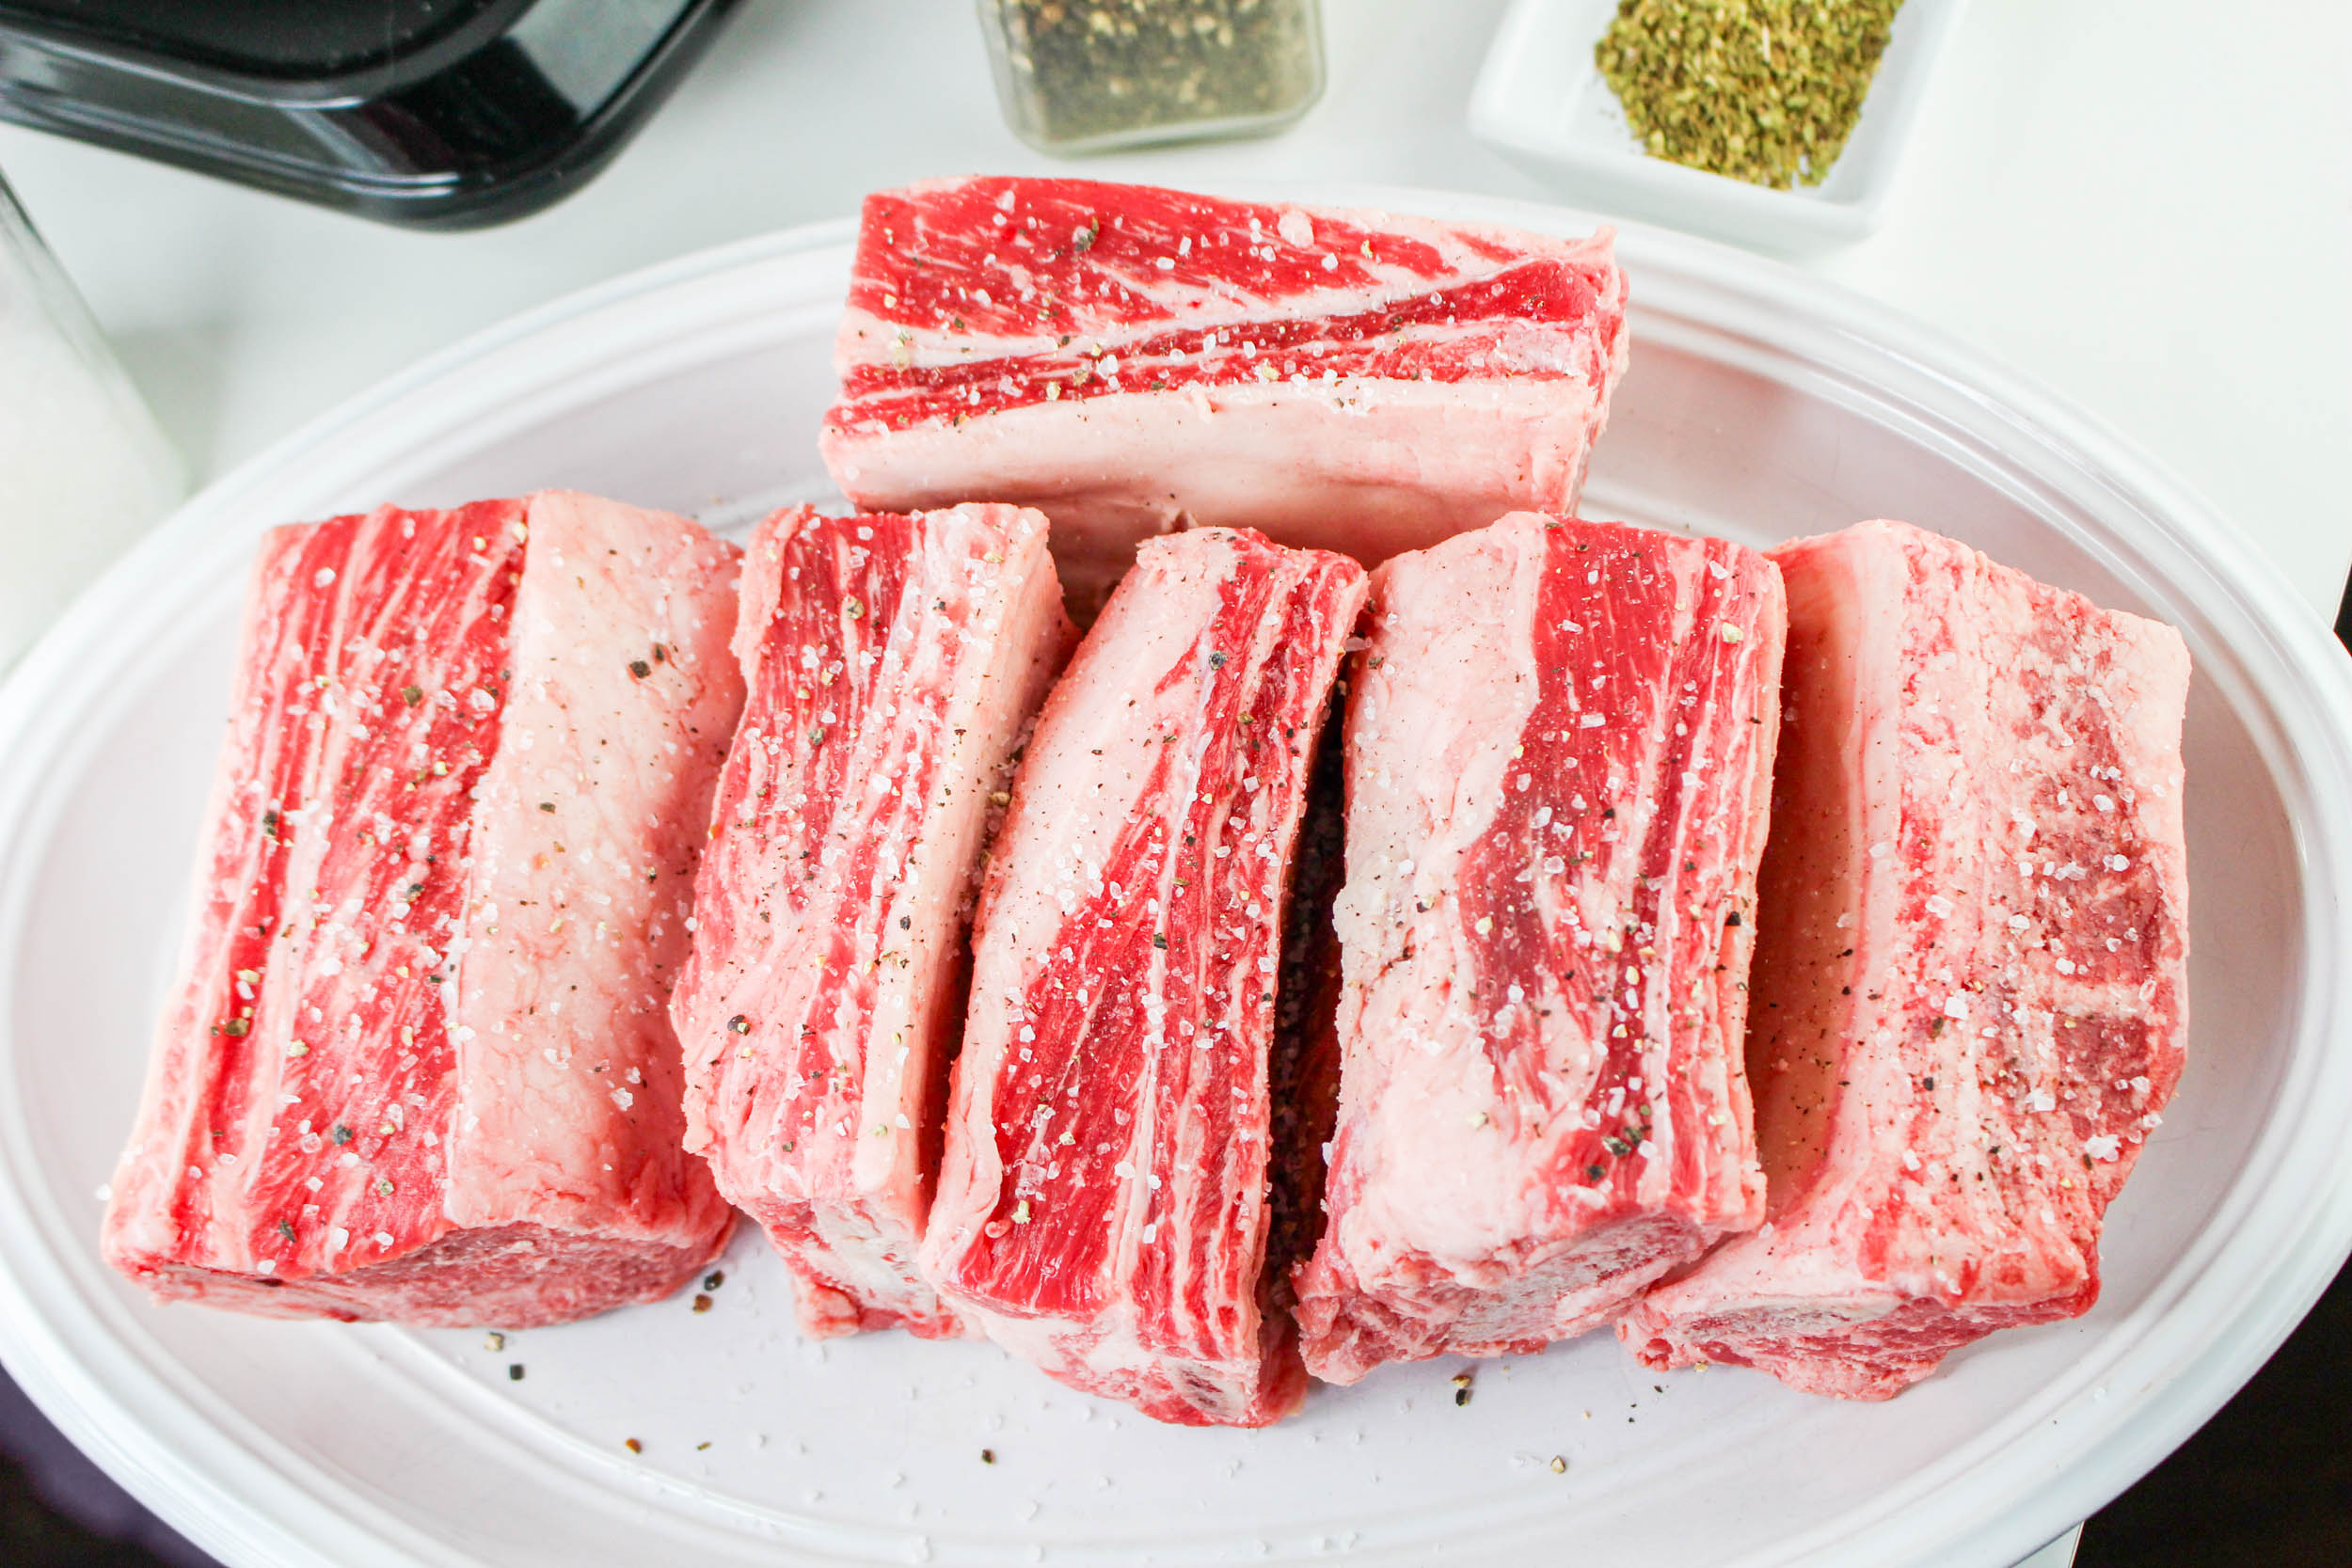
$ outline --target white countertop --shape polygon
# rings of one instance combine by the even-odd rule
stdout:
[[[0,127],[0,165],[200,480],[220,472],[380,377],[491,322],[583,285],[710,244],[850,212],[866,189],[944,172],[1065,169],[1161,182],[1253,179],[1407,184],[1574,202],[1470,137],[1463,109],[1503,0],[1327,0],[1330,88],[1299,128],[1271,140],[1057,163],[1017,143],[997,118],[977,24],[962,0],[749,0],[672,101],[595,183],[548,213],[492,230],[449,235],[406,232],[14,128]],[[2352,560],[2352,496],[2340,472],[2352,434],[2352,12],[2335,0],[2218,8],[2190,0],[1975,0],[1935,80],[1886,228],[1862,245],[1805,264],[1940,325],[2080,402],[2173,467],[2290,572],[2316,610],[2331,614]]]

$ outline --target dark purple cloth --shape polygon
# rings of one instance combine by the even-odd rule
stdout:
[[[56,1431],[13,1382],[0,1374],[0,1562],[21,1568],[218,1568],[213,1560],[144,1509]]]

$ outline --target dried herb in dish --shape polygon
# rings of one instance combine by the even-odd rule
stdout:
[[[1616,16],[1595,48],[1596,64],[1623,106],[1633,131],[1652,155],[1777,189],[1820,183],[1852,132],[1901,0],[1620,0]]]
[[[1025,138],[1048,149],[1070,150],[1274,128],[1309,107],[1321,88],[1320,36],[1316,0],[979,0],[1008,118]]]

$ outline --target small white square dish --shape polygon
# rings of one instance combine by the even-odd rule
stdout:
[[[1905,0],[1896,17],[1890,40],[1851,135],[1827,178],[1818,185],[1783,191],[1690,167],[1643,151],[1616,98],[1595,64],[1595,47],[1616,12],[1616,0],[1515,0],[1495,38],[1473,90],[1468,117],[1472,134],[1556,183],[1561,194],[1591,209],[1620,214],[1780,253],[1821,250],[1860,241],[1879,227],[1936,62],[1955,31],[1966,0]]]

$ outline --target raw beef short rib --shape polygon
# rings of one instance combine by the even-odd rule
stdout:
[[[529,1327],[667,1294],[718,1252],[732,1222],[703,1164],[681,1148],[680,1058],[665,1003],[687,949],[694,858],[742,688],[725,645],[734,617],[735,551],[684,519],[580,496],[547,493],[440,512],[381,511],[270,533],[248,602],[234,704],[199,861],[193,927],[103,1227],[104,1256],[156,1294],[272,1315]]]
[[[1785,617],[1777,572],[1740,546],[1610,524],[1519,514],[1389,563],[1376,573],[1346,719],[1346,882],[1336,911],[1343,958],[1340,1104],[1326,1191],[1327,1227],[1297,1285],[1304,1357],[1315,1376],[1352,1383],[1379,1363],[1449,1354],[1523,1354],[1611,1319],[1645,1286],[1761,1217],[1762,1196],[1740,1051],[1756,872],[1765,834]]]
[[[934,1280],[994,1338],[1070,1386],[1128,1402],[1158,1419],[1187,1424],[1264,1425],[1297,1408],[1306,1384],[1288,1318],[1263,1309],[1274,1112],[1268,1085],[1289,872],[1326,701],[1365,591],[1362,568],[1335,554],[1280,548],[1249,532],[1209,529],[1148,542],[1046,704],[993,861],[977,928],[970,1011],[953,1088],[940,1186],[921,1258]]]
[[[1021,743],[1074,636],[1063,613],[1041,514],[990,504],[908,515],[821,516],[807,507],[779,513],[761,525],[748,547],[735,645],[750,695],[723,772],[697,885],[695,951],[671,1006],[687,1054],[687,1147],[708,1157],[722,1192],[761,1222],[798,1276],[801,1327],[812,1338],[900,1324],[929,1338],[963,1332],[914,1263],[936,1166],[948,1066],[961,1030],[967,966],[964,942],[983,840]]]
[[[1182,524],[1254,528],[1285,544],[1344,551],[1369,563],[1488,522],[1515,506],[1571,508],[1626,357],[1625,287],[1607,231],[1579,240],[1379,213],[1233,201],[1155,188],[1062,179],[971,178],[930,182],[868,197],[836,358],[843,384],[819,444],[844,493],[869,508],[906,509],[979,497],[1039,506],[1052,517],[1064,580],[1089,604],[1129,565],[1136,540]]]
[[[1998,1328],[2077,1316],[2096,1301],[2100,1223],[2180,1076],[2185,1029],[2186,881],[2180,739],[2190,667],[2177,632],[2039,583],[1952,541],[1901,524],[1878,522],[1775,548],[1791,605],[1787,698],[1772,843],[1764,863],[1749,1056],[1771,1222],[1653,1293],[1619,1325],[1622,1337],[1653,1368],[1708,1361],[1756,1366],[1808,1392],[1883,1400],[1930,1373],[1947,1353]]]

